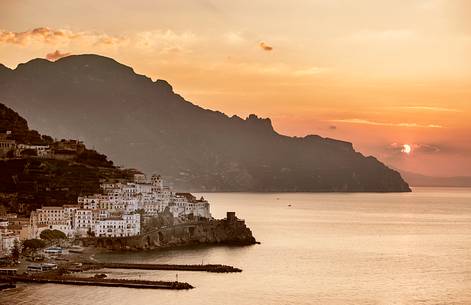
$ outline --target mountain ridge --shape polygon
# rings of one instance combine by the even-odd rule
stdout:
[[[96,55],[89,54],[64,57],[53,63],[43,59],[31,60],[6,73],[0,73],[0,100],[23,114],[36,129],[61,137],[80,138],[106,154],[119,164],[142,169],[148,172],[160,172],[170,180],[177,189],[196,191],[367,191],[378,192],[411,191],[398,172],[388,168],[374,157],[365,157],[354,150],[352,143],[311,135],[304,137],[289,137],[275,132],[270,119],[263,119],[253,114],[244,119],[237,116],[230,117],[219,111],[205,109],[190,102],[174,92],[172,86],[164,80],[153,81],[147,76],[136,74],[132,68],[121,64],[113,59]]]

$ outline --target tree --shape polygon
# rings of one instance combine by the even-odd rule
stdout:
[[[87,235],[90,237],[95,237],[95,232],[92,231],[90,227],[87,232]]]
[[[45,230],[40,233],[40,238],[44,240],[52,240],[63,239],[67,239],[67,237],[65,233],[59,230]]]
[[[13,247],[11,251],[11,252],[10,256],[12,260],[16,262],[20,258],[21,250],[21,246],[20,242],[16,239],[15,239]]]
[[[30,250],[34,251],[45,247],[46,245],[46,244],[43,240],[39,239],[28,239],[23,242],[23,249],[26,250]]]
[[[8,151],[6,156],[8,157],[6,158],[14,158],[15,156],[15,152],[14,150],[10,150]]]
[[[21,152],[21,156],[24,157],[36,157],[37,155],[37,151],[34,149],[26,149],[22,151]]]

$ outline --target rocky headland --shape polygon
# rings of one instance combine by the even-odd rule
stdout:
[[[124,237],[92,237],[82,239],[83,246],[92,247],[114,251],[127,251],[148,250],[197,245],[214,245],[218,244],[231,245],[252,245],[258,243],[254,237],[250,229],[246,226],[245,221],[237,218],[234,213],[229,212],[227,219],[198,221],[166,226],[149,231],[138,236]]]

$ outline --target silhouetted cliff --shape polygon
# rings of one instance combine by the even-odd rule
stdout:
[[[352,149],[352,144],[318,136],[296,137],[283,136],[274,131],[270,120],[251,115],[245,119],[235,116],[229,117],[222,113],[201,108],[185,100],[174,92],[170,84],[162,80],[153,81],[145,76],[135,74],[132,69],[109,58],[93,55],[68,56],[53,63],[39,58],[20,65],[15,69],[0,68],[0,100],[23,114],[36,129],[59,137],[80,138],[108,156],[119,164],[142,169],[148,172],[159,172],[169,179],[177,189],[207,191],[364,191],[382,192],[411,191],[398,172],[390,169],[373,157],[365,157]]]

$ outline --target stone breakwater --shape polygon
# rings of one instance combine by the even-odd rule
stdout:
[[[183,282],[154,281],[144,280],[111,279],[91,278],[83,278],[53,274],[48,274],[44,275],[24,275],[4,276],[0,276],[0,281],[11,283],[19,282],[30,283],[60,284],[67,285],[97,286],[130,288],[151,289],[163,289],[182,290],[186,290],[194,288],[193,286],[187,283]]]
[[[82,266],[82,270],[111,269],[122,269],[145,270],[160,270],[183,271],[199,271],[215,273],[229,273],[242,272],[241,269],[230,266],[218,264],[194,265],[161,264],[145,264],[123,263],[106,263],[84,262]]]
[[[221,220],[209,220],[163,227],[155,229],[137,236],[129,237],[104,237],[86,238],[82,240],[83,246],[93,246],[97,248],[102,248],[115,251],[132,250],[143,250],[165,248],[184,246],[208,244],[243,245],[252,245],[257,243],[250,230],[246,225],[244,221],[236,218],[234,213],[228,213],[228,218]]]

